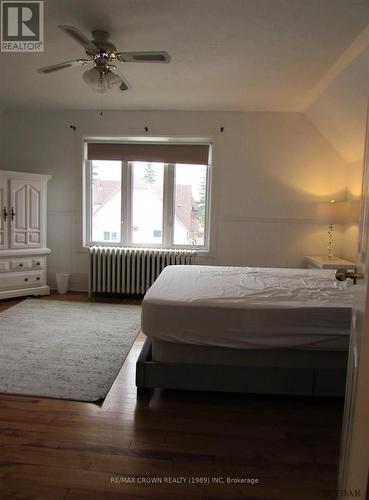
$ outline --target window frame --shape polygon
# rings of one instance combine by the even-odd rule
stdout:
[[[121,228],[120,240],[110,241],[92,241],[92,160],[88,160],[85,155],[84,166],[84,176],[85,180],[84,187],[84,246],[88,247],[97,245],[111,247],[144,248],[171,249],[191,249],[201,252],[208,253],[210,245],[211,201],[211,193],[212,171],[210,161],[206,167],[206,209],[204,235],[204,245],[196,245],[174,244],[174,238],[175,206],[175,164],[164,164],[163,195],[163,212],[162,243],[158,244],[134,244],[132,240],[133,186],[133,162],[127,161],[121,161]],[[210,151],[211,143],[207,142]]]

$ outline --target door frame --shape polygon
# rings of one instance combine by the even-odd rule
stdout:
[[[363,173],[361,203],[360,229],[357,260],[358,272],[364,274],[365,278],[362,288],[358,289],[362,294],[362,304],[363,312],[361,325],[355,323],[355,313],[356,307],[359,303],[359,293],[354,299],[347,372],[345,402],[342,427],[338,485],[337,498],[366,498],[369,469],[369,403],[368,398],[369,390],[369,103],[368,106],[365,147],[363,163]]]

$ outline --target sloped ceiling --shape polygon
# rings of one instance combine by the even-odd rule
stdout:
[[[349,51],[354,53],[354,57],[350,60],[346,59],[345,63],[334,79],[330,79],[328,72],[327,77],[330,81],[318,96],[306,107],[305,112],[314,124],[348,163],[354,163],[362,160],[364,149],[366,120],[369,92],[369,30],[365,30],[360,39],[360,51]],[[351,48],[355,47],[355,41]]]
[[[324,74],[369,22],[369,9],[365,0],[104,0],[46,0],[45,5],[45,52],[41,54],[23,53],[1,53],[0,104],[12,109],[97,109],[101,106],[105,109],[238,110],[296,111],[302,109],[307,96],[320,80]],[[120,67],[131,86],[129,91],[109,94],[102,99],[86,86],[82,80],[83,68],[70,69],[48,75],[37,74],[36,68],[84,56],[82,49],[58,29],[57,24],[72,24],[87,34],[94,28],[110,30],[112,40],[120,50],[167,50],[172,56],[172,64],[125,64]]]

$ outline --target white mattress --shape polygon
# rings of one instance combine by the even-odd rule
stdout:
[[[167,266],[145,296],[142,306],[142,327],[145,334],[152,339],[168,342],[226,347],[242,349],[279,348],[318,348],[328,340],[331,344],[349,336],[350,330],[352,295],[352,283],[348,281],[341,283],[335,280],[334,270],[258,268],[206,266]]]

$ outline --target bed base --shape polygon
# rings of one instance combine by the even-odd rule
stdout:
[[[152,361],[152,345],[151,340],[147,338],[136,363],[136,383],[138,394],[154,388],[203,391],[237,392],[242,393],[337,397],[344,397],[345,388],[347,353],[327,351],[326,355],[335,361],[335,367],[326,369],[321,367],[296,368],[296,363],[291,363],[291,367],[268,366],[258,367],[180,363],[160,362]],[[295,355],[291,349],[291,358]]]

